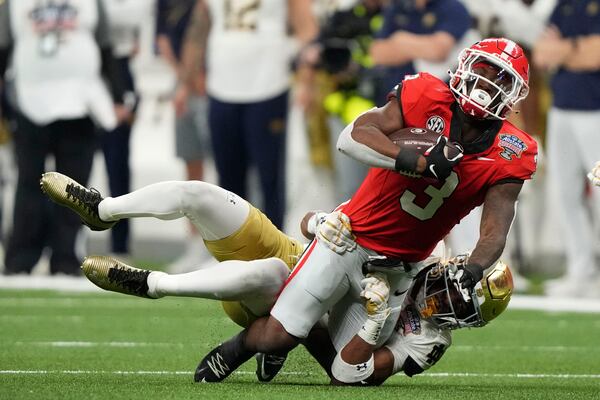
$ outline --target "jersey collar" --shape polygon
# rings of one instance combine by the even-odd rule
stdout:
[[[475,154],[483,152],[491,147],[494,142],[496,136],[503,124],[503,120],[482,120],[480,124],[483,132],[475,141],[468,143],[462,143],[462,128],[464,120],[466,117],[459,107],[457,102],[454,102],[451,106],[452,116],[450,130],[450,140],[458,143],[462,145],[464,149],[464,154]]]

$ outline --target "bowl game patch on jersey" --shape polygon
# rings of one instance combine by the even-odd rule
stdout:
[[[520,158],[523,152],[528,148],[524,141],[518,137],[514,135],[508,134],[500,134],[498,146],[504,150],[500,154],[500,156],[509,161],[512,161],[513,157]]]

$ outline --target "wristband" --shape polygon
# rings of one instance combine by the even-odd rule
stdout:
[[[395,162],[395,169],[397,172],[401,172],[414,174],[416,172],[418,160],[419,158],[419,154],[402,148],[396,157]]]

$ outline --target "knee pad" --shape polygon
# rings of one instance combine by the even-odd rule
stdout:
[[[356,383],[365,381],[374,373],[374,358],[372,354],[368,361],[357,364],[349,364],[341,358],[341,352],[336,355],[336,356],[332,365],[331,371],[334,378],[343,383]]]

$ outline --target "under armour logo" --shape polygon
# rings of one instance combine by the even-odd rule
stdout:
[[[225,362],[223,358],[220,353],[217,353],[213,356],[212,356],[208,362],[207,361],[208,365],[217,378],[219,378],[226,375],[226,373],[231,370]]]
[[[367,364],[366,362],[361,364],[356,365],[356,368],[358,372],[362,371],[367,369]]]
[[[230,192],[228,192],[227,197],[228,202],[234,205],[237,204],[236,197],[236,195]]]

